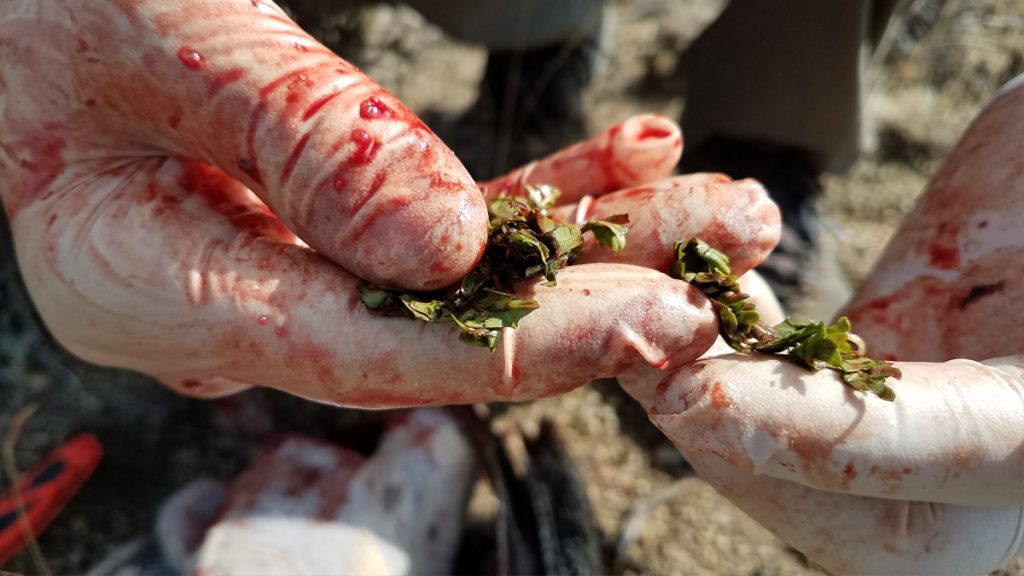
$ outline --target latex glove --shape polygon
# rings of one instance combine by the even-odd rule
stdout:
[[[968,129],[888,248],[872,276],[854,299],[849,311],[855,331],[867,339],[870,355],[905,360],[939,361],[957,357],[998,358],[984,361],[896,362],[904,377],[890,383],[898,397],[891,403],[850,391],[828,370],[813,375],[792,364],[761,357],[730,355],[701,360],[668,377],[653,395],[650,418],[676,444],[699,473],[746,512],[815,561],[836,573],[899,574],[980,574],[996,569],[1024,550],[1024,316],[1020,278],[1024,271],[1024,151],[1024,80],[1019,79],[1002,90]]]
[[[456,281],[474,265],[483,249],[487,216],[479,190],[449,150],[395,98],[306,35],[273,4],[259,0],[150,0],[42,2],[19,0],[0,5],[0,190],[26,285],[47,326],[67,348],[89,361],[147,372],[181,392],[212,397],[260,384],[329,403],[374,407],[522,399],[554,394],[644,362],[667,368],[680,366],[701,354],[714,339],[714,316],[707,302],[691,288],[653,270],[622,264],[577,265],[562,271],[556,287],[525,283],[518,292],[541,306],[504,337],[498,354],[458,343],[454,327],[370,316],[357,296],[362,279],[409,288],[437,288]],[[778,212],[760,187],[715,176],[671,181],[589,202],[591,212],[643,203],[649,215],[633,214],[638,238],[682,239],[707,232],[733,244],[733,258],[757,263],[778,239]],[[565,188],[565,201],[657,180],[669,174],[683,147],[677,126],[648,116],[619,126],[530,170]],[[644,265],[647,251],[629,248],[625,260]],[[668,257],[672,243],[646,247]]]
[[[390,420],[377,447],[369,457],[319,439],[290,434],[269,445],[248,469],[226,486],[208,479],[193,481],[162,505],[154,529],[164,558],[179,574],[360,574],[449,574],[459,544],[465,511],[476,470],[472,447],[456,420],[442,411],[417,410]]]

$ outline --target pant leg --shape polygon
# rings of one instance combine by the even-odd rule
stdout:
[[[790,0],[771,2],[760,0],[733,0],[721,15],[689,49],[683,59],[688,85],[682,125],[690,146],[713,134],[746,139],[764,140],[808,150],[822,169],[844,170],[856,159],[862,144],[862,72],[866,39],[879,34],[898,0],[841,0]]]
[[[479,43],[492,50],[519,51],[560,43],[574,36],[582,37],[595,34],[599,23],[603,0],[407,0],[408,4],[453,35],[466,41]]]

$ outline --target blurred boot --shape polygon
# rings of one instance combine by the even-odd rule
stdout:
[[[477,102],[460,122],[474,130],[453,130],[455,138],[447,140],[476,178],[486,179],[550,153],[584,137],[582,90],[591,79],[602,21],[603,0],[478,0],[455,2],[448,0],[407,0],[409,4],[447,32],[464,41],[482,44],[490,51]],[[460,132],[473,134],[472,140],[457,137]]]
[[[495,142],[491,173],[497,175],[576,142],[585,137],[582,92],[591,80],[597,48],[597,36],[589,35],[581,38],[573,38],[561,43],[520,52],[492,51],[489,55],[478,102],[474,111],[492,119]]]

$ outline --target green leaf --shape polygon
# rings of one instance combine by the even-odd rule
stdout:
[[[539,308],[539,304],[534,300],[517,298],[507,293],[487,289],[487,294],[477,302],[478,309],[485,311],[489,316],[500,320],[500,326],[516,328],[521,319]]]
[[[767,353],[778,353],[791,348],[814,333],[816,324],[812,323],[807,323],[795,322],[787,318],[782,322],[772,327],[775,336],[770,340],[764,343],[755,346],[755,350]]]
[[[727,256],[723,253],[713,248],[702,241],[697,241],[695,248],[698,256],[714,268],[713,269],[725,274],[731,274]]]
[[[626,247],[626,239],[628,216],[624,215],[617,215],[607,219],[588,222],[584,227],[584,231],[591,231],[600,245],[609,248],[615,253],[619,253]]]
[[[535,226],[537,231],[542,234],[547,234],[556,229],[559,225],[552,219],[537,212],[535,218]]]
[[[900,372],[892,364],[863,357],[860,349],[851,338],[851,324],[845,316],[830,325],[820,322],[797,322],[787,319],[772,327],[762,323],[753,304],[748,302],[749,296],[740,291],[736,277],[731,275],[727,256],[699,239],[674,244],[675,260],[668,273],[697,287],[712,301],[720,319],[719,334],[734,349],[740,352],[754,352],[789,355],[812,370],[831,369],[841,374],[841,380],[853,389],[874,394],[884,400],[894,400],[896,394],[887,384],[888,378],[900,378]]]
[[[557,199],[561,194],[560,189],[544,184],[539,185],[525,184],[523,186],[527,194],[527,198],[532,208],[538,209],[541,213],[545,213],[548,208],[552,207]]]
[[[445,312],[446,303],[441,300],[423,300],[409,294],[404,294],[398,297],[400,300],[410,312],[414,318],[429,322],[436,322]]]
[[[492,220],[492,225],[496,221],[524,221],[531,211],[525,199],[514,197],[499,197],[492,201],[487,208]]]
[[[545,262],[543,274],[546,280],[546,281],[542,283],[545,286],[552,287],[557,285],[557,273],[565,264],[564,260],[557,259],[553,259]]]
[[[496,348],[500,330],[478,327],[463,323],[452,314],[451,318],[455,324],[459,326],[462,330],[459,336],[459,341],[473,346],[487,348],[493,352]]]
[[[536,257],[543,261],[547,259],[550,252],[549,248],[534,235],[531,233],[518,231],[511,234],[509,238],[510,244],[526,251],[536,251]]]
[[[362,286],[358,290],[360,299],[370,310],[378,310],[383,308],[390,298],[391,294],[388,290],[377,288]]]
[[[725,275],[731,274],[728,262],[728,257],[723,253],[713,248],[705,242],[697,238],[684,242],[676,242],[674,249],[678,260],[684,263],[687,269],[700,271],[715,272]]]
[[[721,330],[726,333],[733,334],[737,329],[738,325],[738,321],[732,310],[726,306],[719,306],[719,315],[721,323],[722,323]]]
[[[747,304],[737,311],[733,310],[739,326],[748,328],[760,321],[759,313],[751,305]]]
[[[567,225],[558,225],[545,234],[553,245],[555,257],[559,257],[567,255],[580,248],[583,244],[583,240],[581,228],[577,226]]]
[[[482,262],[472,270],[463,279],[458,290],[451,297],[452,303],[454,308],[459,308],[476,296],[481,289],[489,282],[491,273],[489,265],[485,262]]]
[[[490,200],[488,207],[490,217],[487,246],[479,263],[459,284],[446,290],[422,293],[377,288],[366,286],[360,288],[360,298],[375,314],[406,317],[418,321],[455,323],[460,329],[460,341],[494,350],[502,328],[516,328],[523,318],[538,308],[537,301],[513,297],[517,282],[543,275],[545,285],[554,285],[560,269],[567,265],[583,245],[583,234],[588,231],[602,236],[614,231],[617,246],[623,246],[628,218],[624,215],[609,217],[605,222],[580,225],[562,223],[547,214],[547,208],[552,207],[561,192],[550,185],[522,185],[521,195],[507,195]]]

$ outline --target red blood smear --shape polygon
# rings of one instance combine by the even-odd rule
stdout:
[[[932,244],[929,249],[929,256],[931,265],[937,268],[944,269],[954,269],[959,265],[960,256],[958,247],[939,244]]]
[[[721,382],[715,382],[711,391],[711,400],[712,408],[716,410],[721,410],[730,407],[733,403],[727,392],[724,390]]]
[[[430,179],[430,187],[435,190],[459,191],[463,189],[463,184],[456,182],[446,180],[440,175],[433,175]]]
[[[930,263],[934,267],[947,270],[957,268],[960,262],[960,253],[958,243],[959,227],[956,223],[944,222],[940,224],[935,238],[928,248],[928,252]]]
[[[362,102],[360,106],[360,116],[365,119],[372,119],[387,118],[393,115],[392,110],[383,103],[376,97],[370,97]]]
[[[451,269],[444,260],[439,260],[430,266],[429,271],[435,274],[444,274],[448,273]]]
[[[305,121],[313,116],[322,109],[325,105],[336,97],[342,92],[336,91],[323,96],[312,103],[302,115],[302,120]]]
[[[852,463],[848,463],[844,468],[842,472],[843,479],[842,484],[843,489],[849,489],[851,483],[857,476],[857,472],[855,468]]]
[[[310,133],[306,133],[296,144],[291,153],[282,172],[280,179],[280,183],[283,185],[288,179],[293,171],[300,157],[310,138]]]
[[[182,118],[180,114],[175,114],[168,118],[168,125],[172,128],[177,128],[180,123]]]
[[[371,197],[381,188],[387,176],[387,171],[381,170],[375,175],[373,180],[368,191],[368,196]]]
[[[616,198],[626,199],[634,201],[640,200],[647,201],[652,196],[657,193],[658,189],[653,186],[642,186],[637,188],[633,188],[616,194]]]
[[[356,129],[351,132],[351,137],[356,146],[356,150],[350,157],[346,163],[349,166],[361,166],[372,162],[379,148],[377,141],[365,131],[361,129]]]
[[[211,208],[218,213],[224,213],[235,205],[228,195],[226,190],[231,183],[229,177],[210,165],[199,162],[191,162],[186,167],[180,183],[186,191],[204,196]]]
[[[213,97],[222,89],[227,85],[239,81],[244,75],[244,71],[241,69],[235,68],[216,75],[209,87],[209,97]]]
[[[351,139],[356,145],[356,149],[349,158],[339,166],[333,178],[332,183],[334,190],[338,193],[342,193],[348,182],[344,175],[348,170],[360,166],[364,166],[373,161],[379,149],[379,143],[363,129],[354,129],[350,135]],[[384,172],[379,172],[374,178],[367,192],[356,206],[350,206],[343,202],[337,205],[338,212],[347,215],[355,212],[378,191],[384,182],[385,176]]]
[[[376,173],[367,191],[361,197],[357,198],[349,205],[344,202],[338,203],[338,209],[340,213],[348,215],[357,213],[362,210],[363,206],[379,191],[387,177],[387,173],[384,169]],[[437,270],[432,269],[431,271],[437,272]]]
[[[187,47],[182,47],[178,52],[178,57],[182,64],[191,70],[200,70],[204,65],[204,59],[198,52],[191,48]]]
[[[356,242],[360,241],[372,223],[376,222],[385,214],[393,214],[409,206],[414,200],[404,197],[392,197],[384,201],[376,202],[373,207],[373,213],[361,221],[361,227],[354,229],[350,234],[350,242]],[[343,206],[339,205],[339,210],[346,214],[348,213]]]
[[[637,135],[637,140],[658,139],[668,137],[672,135],[672,131],[661,127],[653,126],[644,126]]]
[[[66,144],[58,135],[62,126],[54,123],[46,123],[38,133],[30,137],[22,150],[12,153],[13,148],[4,144],[0,137],[0,149],[15,158],[20,154],[27,153],[27,157],[22,157],[17,164],[28,172],[26,179],[22,181],[22,189],[27,192],[22,195],[13,194],[3,202],[9,217],[13,217],[30,201],[40,196],[44,197],[53,191],[48,185],[55,178],[64,165],[63,152]]]
[[[869,309],[882,311],[887,310],[898,298],[899,294],[893,294],[878,298],[868,304]]]
[[[198,389],[202,387],[202,383],[196,379],[188,379],[181,382],[181,384],[185,389],[192,390]]]
[[[255,106],[250,114],[246,139],[249,158],[256,158],[256,135],[260,120],[270,107],[269,95],[285,84],[291,89],[295,89],[299,83],[313,84],[309,79],[309,74],[318,71],[331,62],[327,61],[309,67],[283,74],[262,87],[259,92],[259,104]],[[262,185],[262,180],[259,172],[252,160],[245,159],[252,168],[252,173],[244,167],[240,159],[239,167],[244,171],[257,183]]]
[[[180,182],[182,188],[191,193],[203,196],[210,208],[228,219],[235,228],[257,235],[277,235],[288,234],[287,229],[274,215],[240,203],[238,198],[232,193],[232,188],[238,185],[231,177],[210,165],[196,161],[187,164]]]
[[[163,190],[154,182],[150,181],[147,185],[145,193],[141,194],[138,200],[138,204],[143,205],[156,199]]]

